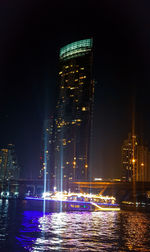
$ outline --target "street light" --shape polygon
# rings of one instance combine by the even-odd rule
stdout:
[[[133,165],[136,161],[135,159],[132,159],[132,160]]]

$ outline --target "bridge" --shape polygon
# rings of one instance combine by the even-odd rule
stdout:
[[[93,181],[95,182],[73,182],[81,189],[79,190],[85,191],[90,190],[90,191],[104,195],[111,195],[115,196],[118,201],[126,200],[127,199],[132,198],[135,189],[137,195],[143,195],[149,192],[150,192],[150,182],[136,182],[134,188],[133,186],[133,182],[109,181],[101,181],[97,182]]]
[[[80,181],[82,182],[68,182],[68,188],[69,188],[73,191],[90,192],[98,194],[114,196],[116,197],[118,201],[125,200],[129,198],[133,195],[133,183],[131,182],[106,181],[101,181],[85,182]],[[20,197],[26,195],[24,194],[30,193],[33,195],[40,194],[38,195],[42,194],[44,186],[43,185],[43,179],[20,179],[18,180],[4,181],[0,181],[0,192],[4,191],[15,192],[15,191],[19,192]],[[144,194],[150,191],[150,182],[136,182],[135,188],[138,195]],[[53,182],[49,180],[47,180],[47,190],[53,190]]]

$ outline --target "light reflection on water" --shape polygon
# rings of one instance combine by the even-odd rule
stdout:
[[[37,232],[40,232],[40,235],[34,240],[32,240],[32,249],[30,244],[30,251],[123,251],[150,251],[149,241],[150,243],[149,235],[148,231],[150,223],[149,216],[139,213],[129,212],[125,213],[111,212],[71,212],[69,213],[53,213],[33,219],[33,223],[36,223],[38,218],[38,228]],[[25,212],[26,216],[32,212]],[[30,234],[30,238],[35,236]]]
[[[72,212],[50,213],[43,216],[43,213],[39,211],[23,211],[22,206],[14,206],[14,202],[10,204],[8,201],[0,202],[0,211],[1,215],[0,222],[0,249],[5,247],[7,251],[16,252],[29,251],[31,252],[46,251],[118,251],[122,252],[127,251],[150,251],[150,238],[149,234],[150,230],[150,214],[131,212]]]
[[[131,213],[131,212],[123,216],[122,220],[124,233],[125,235],[123,236],[125,247],[127,247],[130,252],[136,248],[136,251],[150,251],[150,238],[149,234],[150,228],[150,215],[145,215],[141,213]],[[147,243],[149,243],[149,247],[146,246]]]
[[[38,248],[38,244],[42,243],[46,247],[47,251],[50,249],[56,249],[56,247],[67,251],[68,248],[72,251],[76,251],[77,249],[81,251],[86,251],[90,249],[92,251],[97,251],[97,248],[101,249],[106,247],[104,243],[99,241],[101,236],[101,241],[106,234],[108,241],[115,239],[114,235],[110,233],[111,227],[112,229],[114,225],[115,213],[94,213],[79,213],[56,213],[49,215],[40,218],[39,221],[41,225],[41,230],[45,231],[47,237],[51,237],[51,239],[46,239],[42,240],[42,238],[37,239],[34,245],[35,249],[34,252]],[[103,231],[98,227],[103,226]],[[109,244],[106,246],[109,247]]]

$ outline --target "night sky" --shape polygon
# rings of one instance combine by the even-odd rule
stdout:
[[[134,92],[136,107],[136,126],[137,134],[142,135],[145,142],[150,148],[150,90],[149,86],[150,80],[150,1],[144,1],[124,0],[112,1],[66,1],[34,0],[8,1],[2,0],[0,4],[0,14],[1,18],[0,27],[0,141],[1,147],[13,142],[16,146],[16,151],[19,162],[22,168],[21,172],[22,176],[31,177],[35,177],[39,175],[39,159],[41,147],[41,141],[42,131],[46,109],[50,115],[54,112],[56,101],[56,91],[58,67],[58,57],[60,47],[77,40],[93,37],[94,43],[94,67],[95,91],[94,114],[93,143],[92,149],[93,175],[103,177],[117,177],[121,175],[120,164],[120,148],[123,141],[131,130],[132,98]]]

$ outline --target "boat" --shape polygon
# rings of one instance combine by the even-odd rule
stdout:
[[[65,211],[120,211],[120,208],[116,201],[115,197],[111,196],[107,196],[91,194],[82,193],[54,192],[45,192],[42,197],[25,197],[26,200],[36,200],[42,202],[44,201],[47,208],[51,207],[50,206],[50,205],[58,209],[61,205],[62,210]]]

